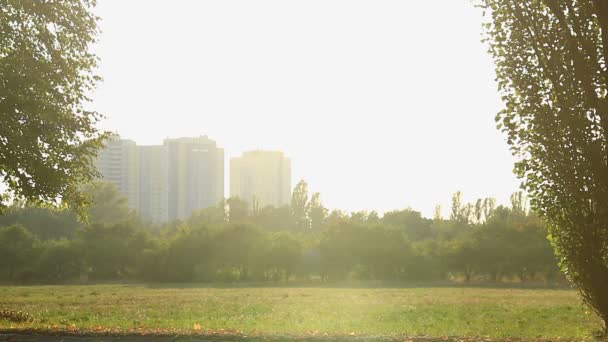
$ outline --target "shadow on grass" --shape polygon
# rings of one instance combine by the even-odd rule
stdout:
[[[96,286],[101,285],[131,287],[144,287],[152,289],[194,289],[198,288],[217,289],[276,288],[306,288],[349,289],[404,289],[435,288],[469,288],[492,289],[522,289],[557,290],[575,290],[572,286],[560,283],[512,283],[476,282],[466,283],[450,281],[420,282],[404,282],[360,281],[334,282],[237,282],[230,283],[226,282],[211,282],[207,283],[187,282],[182,283],[176,282],[102,281],[93,281],[89,282],[49,283],[30,283],[24,284],[20,283],[0,282],[0,287],[21,287],[44,286]]]
[[[244,342],[264,341],[269,342],[291,341],[312,342],[335,342],[339,341],[362,342],[390,342],[397,341],[420,342],[496,342],[500,341],[509,342],[526,342],[531,341],[540,342],[559,341],[557,340],[529,339],[510,338],[506,339],[489,339],[481,337],[446,336],[437,337],[425,336],[391,335],[392,336],[350,335],[265,335],[261,334],[252,336],[233,334],[185,334],[175,333],[171,334],[163,333],[141,333],[135,334],[80,332],[73,332],[62,330],[30,329],[26,330],[0,330],[0,341],[17,342],[23,341],[64,342],[123,341],[134,341],[138,342],[159,341],[175,341]]]
[[[561,284],[531,283],[462,283],[449,281],[437,282],[370,282],[338,282],[334,283],[324,282],[300,282],[278,283],[256,282],[214,283],[144,283],[143,286],[153,289],[194,289],[198,288],[221,289],[260,288],[317,288],[340,289],[408,289],[431,288],[475,288],[498,289],[525,289],[564,290],[573,289],[572,287]],[[133,284],[133,286],[140,286],[143,284]]]

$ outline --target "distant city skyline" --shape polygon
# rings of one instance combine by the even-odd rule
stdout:
[[[502,107],[494,79],[493,64],[481,41],[481,12],[468,1],[411,2],[393,1],[322,1],[292,2],[270,1],[204,2],[177,0],[168,7],[164,1],[134,0],[127,2],[100,2],[96,12],[102,19],[100,41],[94,48],[101,60],[98,73],[105,79],[93,95],[92,108],[108,115],[101,127],[118,133],[141,144],[161,144],[164,138],[206,134],[223,145],[227,159],[248,150],[283,150],[293,161],[293,184],[304,178],[313,192],[319,192],[326,207],[351,211],[366,210],[386,211],[410,207],[431,218],[436,204],[443,205],[444,215],[448,212],[451,194],[461,189],[467,202],[479,197],[496,197],[499,204],[506,203],[519,184],[512,172],[513,162],[503,136],[495,129],[494,116]],[[227,190],[229,176],[226,169]]]
[[[129,207],[134,210],[144,220],[157,223],[172,222],[178,220],[186,220],[196,211],[218,205],[224,198],[225,183],[224,178],[224,151],[215,141],[206,136],[171,138],[165,139],[162,145],[138,145],[135,141],[116,135],[105,142],[105,147],[101,150],[95,163],[102,180],[115,184],[120,192],[127,198]]]

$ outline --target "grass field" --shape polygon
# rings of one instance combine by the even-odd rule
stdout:
[[[0,287],[0,309],[19,310],[33,314],[34,322],[16,323],[0,319],[0,330],[15,329],[64,329],[70,331],[159,332],[200,333],[226,331],[245,334],[350,335],[394,336],[402,335],[469,336],[496,338],[512,337],[529,338],[558,338],[583,339],[600,328],[600,320],[581,305],[576,292],[567,290],[463,288],[225,288],[130,285],[98,285],[94,286],[64,286]]]

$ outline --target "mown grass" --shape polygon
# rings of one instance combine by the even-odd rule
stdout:
[[[567,290],[463,288],[390,288],[386,289],[332,288],[266,288],[152,287],[144,285],[97,285],[93,286],[62,286],[0,287],[0,309],[19,310],[33,314],[35,322],[17,323],[0,319],[0,329],[65,329],[92,331],[110,329],[121,332],[172,329],[185,333],[201,330],[215,331],[232,329],[245,334],[307,334],[395,336],[399,335],[472,336],[495,338],[510,338],[584,339],[600,328],[600,320],[581,304],[576,292]]]

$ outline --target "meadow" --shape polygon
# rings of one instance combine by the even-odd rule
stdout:
[[[33,321],[19,323],[0,318],[0,330],[9,331],[30,329],[98,333],[219,334],[224,333],[245,336],[299,335],[332,336],[382,336],[387,338],[401,336],[462,336],[498,339],[509,338],[538,339],[584,339],[600,328],[600,320],[582,305],[575,291],[556,289],[524,289],[443,287],[433,288],[361,288],[271,287],[261,288],[152,285],[90,285],[86,286],[0,286],[0,310],[19,310],[31,314]]]

